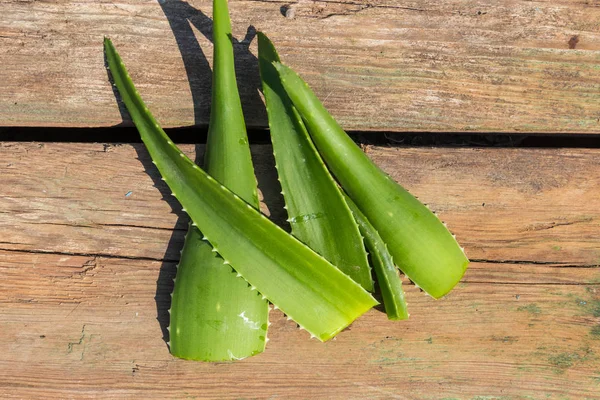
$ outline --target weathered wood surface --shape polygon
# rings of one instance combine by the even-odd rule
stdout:
[[[406,283],[411,320],[403,322],[389,322],[381,311],[372,310],[334,340],[324,344],[312,340],[278,312],[273,312],[267,352],[242,362],[211,364],[183,361],[171,357],[163,339],[174,268],[186,224],[175,201],[170,198],[141,145],[1,143],[0,148],[0,387],[1,398],[132,398],[253,398],[546,399],[599,399],[600,387],[600,151],[577,149],[367,148],[368,154],[391,175],[439,213],[475,261],[458,287],[441,301],[433,300]],[[273,218],[280,221],[283,216],[268,145],[252,147],[263,196]],[[194,146],[184,146],[185,151],[193,156]]]
[[[246,32],[250,24],[268,33],[277,45],[284,60],[303,75],[347,130],[600,133],[600,3],[596,0],[531,1],[522,0],[480,1],[456,0],[298,1],[231,1],[231,8],[242,97],[249,126],[266,127],[265,112],[259,95],[255,40]],[[211,0],[177,1],[170,0],[72,1],[65,0],[43,1],[1,0],[0,25],[0,126],[111,126],[123,122],[104,68],[102,37],[111,36],[145,98],[164,126],[207,125],[210,99],[211,27]]]

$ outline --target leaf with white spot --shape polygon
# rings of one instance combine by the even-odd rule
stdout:
[[[144,105],[112,43],[106,38],[105,47],[107,58],[114,80],[146,147],[161,174],[182,205],[188,210],[189,216],[218,251],[244,279],[310,333],[323,341],[330,339],[378,302],[373,297],[353,280],[307,246],[280,228],[234,193],[225,188],[188,158],[180,156],[181,152],[176,146],[168,143],[169,139],[150,113],[144,111]]]

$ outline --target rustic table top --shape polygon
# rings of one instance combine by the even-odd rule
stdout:
[[[507,0],[495,1],[439,0],[276,1],[232,1],[230,7],[238,68],[238,80],[249,126],[266,127],[266,115],[260,103],[254,29],[265,31],[279,48],[283,60],[304,76],[345,128],[354,130],[600,133],[600,69],[600,9],[598,0],[565,0],[543,1]],[[140,91],[163,126],[207,125],[210,99],[212,48],[211,1],[135,0],[64,0],[42,1],[2,0],[0,18],[0,120],[4,126],[114,126],[122,122],[104,65],[102,42],[104,35],[112,38]]]
[[[39,399],[129,398],[134,399],[236,398],[429,399],[600,399],[600,149],[594,148],[451,147],[363,146],[368,155],[397,181],[432,208],[458,238],[472,262],[463,280],[447,297],[434,301],[405,280],[411,319],[391,322],[381,310],[373,309],[330,342],[320,344],[277,311],[271,311],[270,341],[265,353],[236,363],[200,363],[172,358],[166,344],[170,292],[188,221],[140,144],[25,143],[4,141],[0,135],[0,398]],[[248,125],[259,129],[267,126],[257,81],[255,28],[266,32],[278,47],[283,59],[303,75],[347,130],[388,132],[486,132],[598,135],[600,126],[600,4],[596,0],[528,1],[403,0],[309,1],[288,2],[264,0],[230,2],[241,95]],[[210,1],[38,1],[0,0],[0,127],[108,127],[130,123],[127,114],[120,111],[104,65],[102,38],[111,36],[145,100],[165,127],[206,125],[208,121],[212,58]],[[286,219],[270,145],[251,146],[265,213],[278,223]],[[182,149],[193,158],[204,147],[185,144]]]
[[[4,143],[0,145],[0,303],[0,388],[4,398],[208,398],[402,398],[417,399],[598,398],[600,386],[600,232],[600,149],[365,148],[374,161],[439,214],[458,239],[473,262],[462,282],[448,296],[436,302],[405,281],[411,319],[400,322],[388,321],[383,311],[372,310],[327,344],[319,343],[277,311],[271,312],[270,342],[265,353],[240,362],[211,364],[173,359],[163,339],[167,324],[172,278],[188,222],[151,163],[142,145]],[[274,172],[270,145],[252,146],[265,211],[278,222],[285,218]],[[194,145],[182,148],[193,157]]]

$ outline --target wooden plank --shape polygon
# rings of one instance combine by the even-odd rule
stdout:
[[[251,24],[271,35],[285,61],[304,76],[347,130],[448,131],[600,133],[600,75],[597,70],[600,59],[600,8],[597,0],[530,1],[522,0],[481,1],[453,0],[302,1],[296,2],[262,1],[231,1],[241,93],[249,126],[266,127],[266,119],[258,88],[255,39],[248,45],[247,27]],[[210,0],[174,1],[35,1],[2,0],[0,23],[0,126],[112,126],[123,122],[104,68],[101,44],[104,35],[113,38],[145,99],[165,126],[207,125],[210,99],[211,27],[211,4]]]
[[[549,398],[597,399],[600,374],[598,336],[600,301],[600,268],[568,268],[569,285],[564,280],[562,268],[547,268],[525,263],[515,269],[504,264],[474,263],[462,284],[443,300],[435,301],[410,285],[406,285],[411,318],[403,322],[389,322],[381,311],[372,310],[334,340],[322,345],[277,312],[271,312],[270,345],[265,353],[241,362],[212,364],[185,361],[171,358],[162,337],[175,263],[143,260],[0,251],[0,350],[0,390],[5,398],[164,398],[398,398],[402,399]],[[512,275],[513,283],[473,283],[489,272]]]
[[[599,149],[546,149],[400,148],[368,147],[367,152],[377,164],[434,210],[457,236],[471,259],[495,262],[530,262],[566,265],[595,266],[600,264],[600,156]],[[177,260],[187,225],[186,217],[155,169],[142,145],[1,143],[0,148],[0,211],[0,249],[10,250],[101,255],[123,257]],[[286,219],[269,145],[252,146],[259,186],[264,198],[263,211],[280,223]],[[193,157],[194,146],[187,145],[181,148]]]
[[[411,320],[390,322],[380,310],[370,311],[334,340],[324,344],[311,339],[280,313],[273,311],[268,351],[242,362],[207,364],[171,358],[164,340],[175,265],[186,223],[156,172],[141,145],[0,143],[0,387],[1,398],[144,398],[300,398],[499,399],[554,398],[597,399],[600,382],[600,316],[599,217],[600,149],[366,148],[367,153],[393,177],[431,206],[456,234],[474,261],[462,282],[446,297],[436,302],[405,281]],[[284,220],[269,145],[252,147],[263,198],[263,210],[279,221]],[[182,148],[194,156],[194,145]]]

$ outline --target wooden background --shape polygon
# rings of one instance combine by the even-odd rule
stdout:
[[[296,3],[264,0],[260,1],[232,1],[230,7],[237,52],[239,80],[249,126],[266,127],[266,117],[257,95],[256,40],[246,33],[249,25],[268,34],[277,46],[284,61],[299,71],[345,127],[354,130],[545,132],[599,133],[600,129],[600,0],[551,0],[542,1],[502,0],[410,0],[300,1]],[[0,120],[4,126],[112,126],[122,123],[104,66],[102,42],[104,36],[112,37],[141,93],[165,127],[207,124],[210,96],[211,28],[211,2],[206,0],[187,2],[168,0],[47,0],[0,0],[0,83]],[[294,19],[283,17],[282,10]]]
[[[284,399],[291,398],[372,399],[600,399],[600,148],[412,147],[364,146],[367,155],[444,219],[473,261],[462,282],[445,298],[435,301],[405,282],[411,318],[402,322],[388,321],[382,310],[372,310],[333,340],[321,344],[274,310],[267,352],[240,362],[211,364],[178,360],[169,355],[165,338],[172,281],[187,222],[140,144],[25,143],[2,141],[0,129],[0,399],[176,398]],[[594,0],[532,1],[386,0],[341,2],[304,0],[294,3],[271,1],[231,1],[230,6],[235,35],[239,82],[248,124],[259,129],[267,126],[258,86],[252,25],[270,35],[287,63],[300,71],[346,129],[385,132],[498,132],[600,137],[600,3]],[[210,97],[211,2],[0,0],[0,127],[108,127],[130,123],[120,111],[104,67],[102,37],[112,37],[145,99],[164,126],[207,126]],[[285,219],[269,145],[252,146],[265,213],[278,223]],[[204,148],[185,144],[184,151],[193,156]]]

